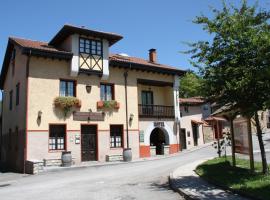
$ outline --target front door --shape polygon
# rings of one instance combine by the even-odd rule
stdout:
[[[96,161],[97,159],[97,126],[95,125],[82,125],[81,128],[81,151],[82,161]]]
[[[181,128],[179,133],[180,135],[179,139],[180,137],[180,148],[181,150],[186,149],[186,130],[182,128]]]

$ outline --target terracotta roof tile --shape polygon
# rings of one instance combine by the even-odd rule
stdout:
[[[72,55],[72,52],[65,51],[58,48],[56,48],[50,45],[46,42],[32,40],[20,38],[12,37],[8,38],[13,42],[20,46],[25,48],[32,49],[44,52],[47,52],[55,54],[63,54]],[[177,68],[162,64],[150,62],[150,61],[140,58],[127,56],[123,56],[118,54],[112,54],[109,56],[109,60],[127,64],[128,63],[137,64],[139,65],[153,67],[153,68],[171,71],[176,71],[179,73],[183,74],[185,71]],[[146,67],[145,70],[149,70]]]
[[[64,51],[48,45],[48,43],[40,41],[37,41],[26,39],[11,37],[9,39],[17,44],[22,47],[26,48],[35,49],[43,51],[58,53],[65,53],[70,54],[71,52]]]
[[[196,104],[201,104],[205,103],[205,100],[201,97],[192,97],[190,98],[180,98],[179,100],[180,104],[191,104],[196,105],[194,104],[198,105]]]
[[[155,67],[164,69],[173,70],[177,70],[185,72],[183,71],[185,70],[181,70],[178,68],[162,64],[150,62],[150,61],[140,58],[128,56],[124,56],[117,54],[111,54],[110,56],[110,60],[115,61],[126,63],[131,63],[143,65]]]

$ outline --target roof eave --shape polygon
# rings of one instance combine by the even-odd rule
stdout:
[[[174,69],[167,69],[153,66],[149,65],[140,64],[128,62],[123,62],[114,60],[110,60],[109,62],[110,66],[125,67],[125,68],[134,69],[145,71],[149,71],[153,72],[162,73],[173,75],[177,75],[182,76],[185,74],[185,71]]]
[[[33,48],[23,48],[22,53],[26,55],[31,55],[29,54],[36,56],[46,57],[60,59],[68,60],[72,59],[73,53],[65,52],[54,52],[43,50],[41,50]]]
[[[109,45],[111,46],[123,38],[123,36],[111,33],[108,33],[91,30],[86,29],[72,26],[66,25],[65,24],[62,28],[53,38],[48,44],[53,46],[57,46],[58,45],[68,37],[69,35],[76,34],[76,33],[81,35],[92,36],[106,39],[109,41]]]

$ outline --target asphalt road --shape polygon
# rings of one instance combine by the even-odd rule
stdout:
[[[3,200],[23,200],[42,199],[46,200],[63,199],[67,200],[72,199],[85,199],[90,200],[94,199],[109,200],[128,200],[143,199],[152,200],[156,199],[165,200],[182,199],[179,194],[172,191],[168,185],[168,174],[178,167],[183,166],[196,160],[208,158],[216,156],[215,150],[210,146],[191,152],[183,152],[176,156],[157,160],[103,166],[80,168],[76,168],[55,172],[51,172],[33,176],[29,176],[21,178],[13,182],[8,186],[4,186],[0,187],[0,199]]]

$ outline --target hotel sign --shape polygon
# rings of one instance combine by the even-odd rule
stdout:
[[[74,112],[73,115],[73,120],[76,121],[104,121],[104,114],[99,112]]]
[[[154,122],[154,127],[165,127],[165,126],[164,122]]]

